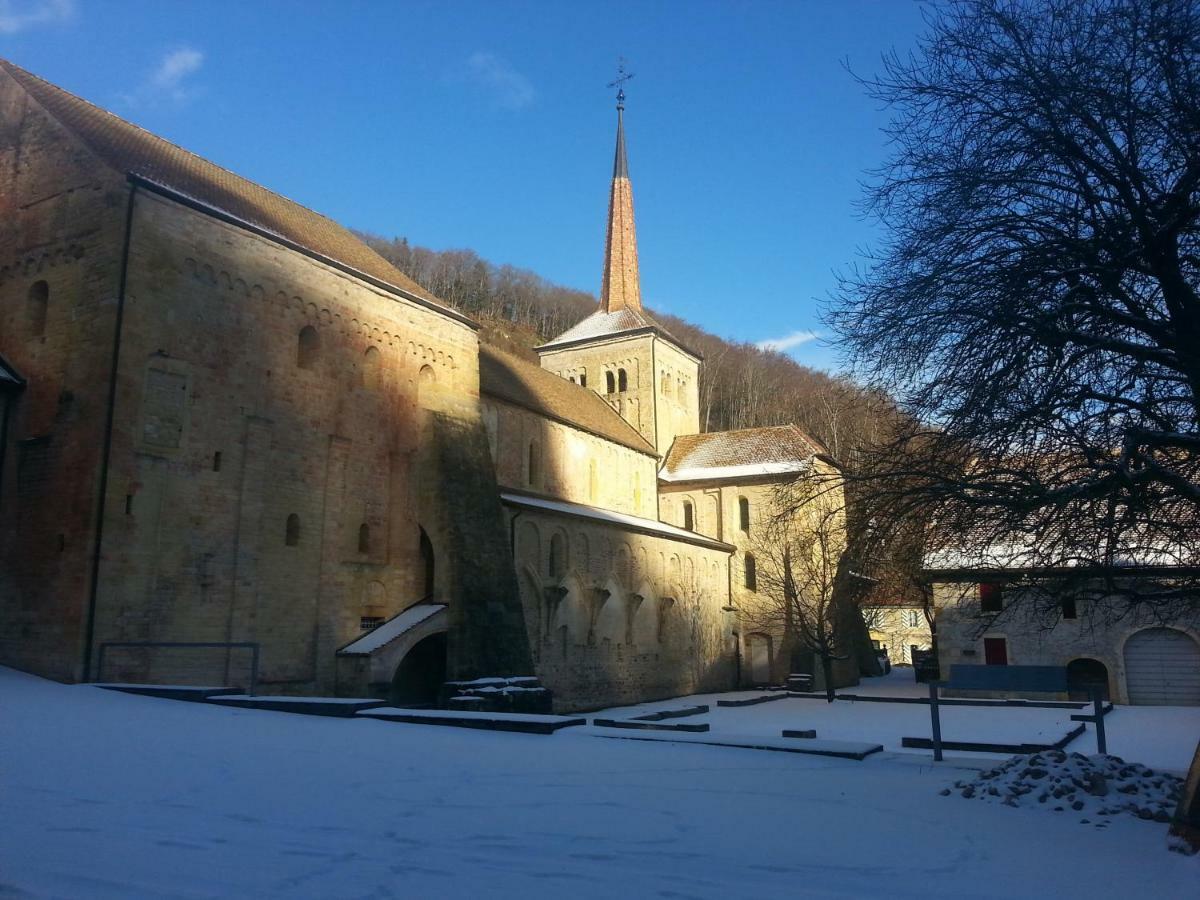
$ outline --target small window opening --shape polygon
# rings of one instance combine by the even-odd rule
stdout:
[[[610,394],[616,392],[616,382],[614,374],[611,370],[605,373],[606,387],[606,392]]]
[[[739,526],[741,531],[749,533],[750,528],[750,504],[748,498],[742,497],[739,500]]]
[[[565,541],[561,533],[556,533],[551,537],[548,565],[549,575],[556,578],[564,576],[566,569],[566,560]]]
[[[581,373],[579,377],[579,382],[580,386],[585,387],[587,386],[587,378],[586,373]]]
[[[369,346],[364,353],[361,371],[361,386],[368,390],[374,390],[378,388],[382,363],[381,353],[377,347]]]
[[[695,524],[694,519],[694,510],[691,501],[684,501],[683,506],[683,527],[689,531],[694,531]]]
[[[285,536],[285,546],[297,546],[300,538],[300,521],[298,515],[293,513],[288,516],[286,521]]]
[[[1077,606],[1076,599],[1072,597],[1062,599],[1061,603],[1062,617],[1065,620],[1070,620],[1077,619]]]
[[[370,529],[368,523],[364,523],[360,525],[358,533],[358,552],[361,554],[366,554],[370,552]]]
[[[221,471],[222,455],[221,451],[216,451],[213,456],[212,471],[217,472]]]
[[[751,591],[757,591],[756,560],[752,554],[747,553],[745,556],[744,573],[744,584],[745,588]]]
[[[317,361],[319,350],[319,336],[315,328],[310,325],[304,327],[300,332],[298,338],[298,347],[297,364],[299,368],[307,369],[313,367]]]
[[[628,390],[628,380],[626,371],[623,368],[618,370],[618,389],[620,392],[624,392]]]
[[[43,336],[45,332],[47,315],[49,291],[47,281],[39,280],[30,287],[27,300],[27,318],[28,332],[31,337]]]
[[[1002,611],[1003,607],[1003,602],[1002,589],[1001,585],[993,583],[984,583],[979,585],[979,594],[981,606],[981,612],[988,613],[997,613]]]
[[[125,515],[132,515],[133,507],[133,494],[127,494],[125,500]]]
[[[539,478],[539,450],[536,441],[531,441],[528,448],[527,469],[527,485],[531,487],[537,486]]]

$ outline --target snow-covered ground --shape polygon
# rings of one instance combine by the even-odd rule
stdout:
[[[861,763],[786,753],[596,738],[580,727],[540,736],[305,716],[155,699],[51,683],[0,668],[0,897],[301,897],[305,898],[646,897],[1196,897],[1200,860],[1166,852],[1166,826],[1121,816],[1101,831],[1056,812],[979,803],[939,794],[982,762],[929,763],[928,754],[884,752]],[[878,723],[865,731],[887,731],[896,705],[784,700],[709,714],[716,732],[727,714],[747,717],[735,727],[771,731],[776,717],[831,738],[842,709]],[[1182,721],[1132,744],[1176,764],[1138,760],[1178,771],[1200,735],[1200,717],[1191,710],[1119,710],[1109,717],[1115,745],[1125,713],[1154,714],[1129,730]],[[689,697],[657,708],[704,700]]]
[[[886,750],[931,758],[931,751],[902,748],[902,737],[932,737],[929,705],[840,700],[830,705],[820,698],[787,698],[747,707],[717,708],[716,700],[761,696],[761,690],[735,693],[703,695],[606,710],[594,715],[610,718],[627,718],[659,710],[708,703],[711,713],[672,721],[692,723],[709,722],[711,735],[779,736],[783,729],[815,729],[819,740],[879,742]],[[1185,774],[1200,736],[1200,707],[1116,707],[1105,719],[1108,753],[1155,768]],[[1070,721],[1071,714],[1091,714],[1091,708],[1077,709],[1029,708],[997,704],[993,707],[939,706],[943,740],[1000,743],[1054,743],[1079,723]],[[912,668],[897,668],[884,678],[864,679],[862,684],[842,692],[862,695],[928,697],[928,686],[914,683]],[[1088,724],[1086,733],[1067,746],[1067,750],[1090,754],[1096,753],[1094,729]],[[1002,756],[954,753],[986,766]],[[595,733],[612,733],[588,727]]]

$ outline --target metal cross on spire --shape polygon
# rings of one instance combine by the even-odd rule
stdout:
[[[617,78],[607,85],[609,88],[618,87],[617,100],[617,106],[618,110],[624,110],[625,93],[623,89],[623,84],[635,77],[635,73],[626,72],[626,61],[624,57],[619,57]]]

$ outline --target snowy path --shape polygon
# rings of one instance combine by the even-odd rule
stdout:
[[[60,686],[0,668],[0,896],[89,898],[214,897],[572,897],[959,897],[1195,897],[1200,862],[1164,851],[1165,826],[1129,820],[1099,831],[1067,815],[979,804],[936,794],[964,773],[953,764],[936,770],[918,755],[885,754],[862,763],[753,751],[595,739],[578,729],[536,736],[300,716],[144,698],[80,686]]]

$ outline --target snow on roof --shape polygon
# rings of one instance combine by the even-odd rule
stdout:
[[[806,470],[814,456],[827,455],[827,451],[816,441],[794,425],[777,426],[677,436],[672,444],[659,475],[661,481],[670,483],[683,481],[766,476],[797,473]]]
[[[928,552],[924,557],[923,569],[934,572],[1017,570],[1046,569],[1048,561],[1045,551],[1035,544],[1005,543],[998,542],[979,549],[969,549],[954,547]],[[1105,561],[1097,559],[1083,548],[1076,554],[1057,554],[1049,566],[1056,569],[1166,568],[1186,566],[1187,562],[1181,555],[1164,549],[1142,548],[1136,552]]]
[[[505,504],[534,508],[576,517],[589,519],[632,529],[641,532],[730,552],[736,550],[732,545],[680,528],[657,521],[604,509],[573,503],[502,491],[501,498]]]
[[[810,464],[805,463],[765,463],[707,467],[701,466],[682,468],[669,472],[665,470],[659,474],[659,480],[667,483],[711,479],[734,479],[767,476],[783,474],[799,474],[808,470]]]
[[[676,346],[697,359],[702,359],[699,353],[685,346],[644,310],[626,307],[612,312],[599,309],[566,331],[537,348],[538,352],[553,350],[585,341],[647,331],[652,331],[669,340]]]
[[[341,649],[338,655],[368,655],[440,612],[447,608],[445,604],[421,603],[410,607]]]

